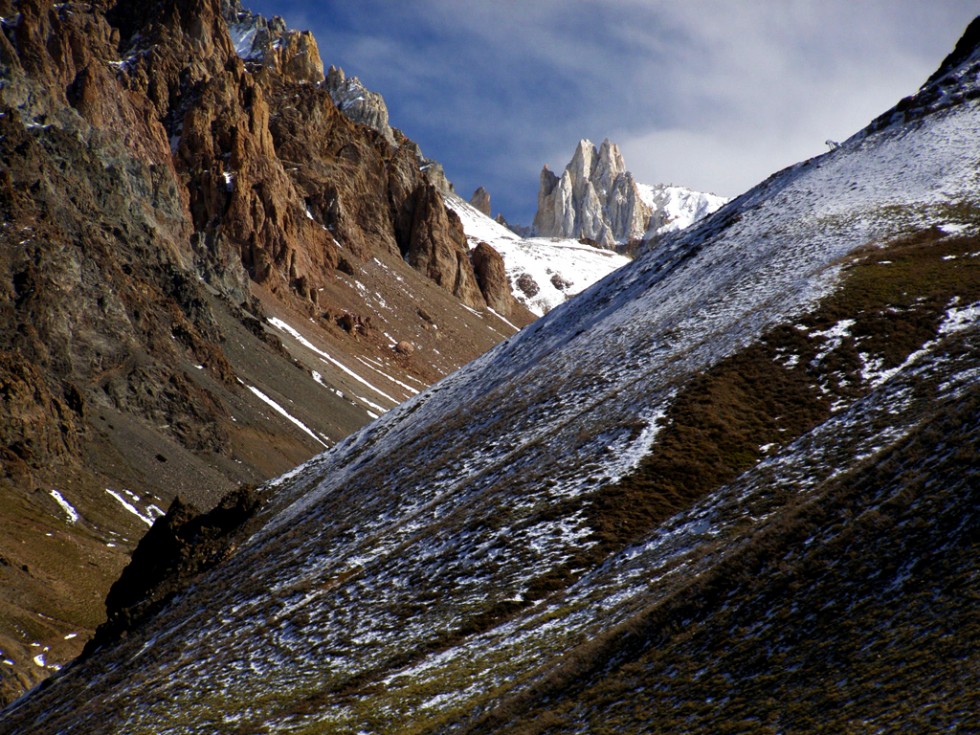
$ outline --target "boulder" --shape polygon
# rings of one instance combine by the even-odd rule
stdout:
[[[517,303],[510,288],[502,256],[486,242],[481,242],[470,253],[473,269],[482,294],[488,306],[503,316],[510,316],[516,307]]]

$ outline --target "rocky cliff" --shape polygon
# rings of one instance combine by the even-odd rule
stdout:
[[[631,173],[626,170],[625,163],[618,146],[606,139],[597,151],[590,141],[584,139],[578,144],[571,160],[560,177],[553,173],[546,164],[541,173],[537,212],[534,221],[535,234],[546,236],[585,238],[607,247],[641,237],[647,228],[651,212],[649,208],[642,200]]]
[[[489,192],[483,186],[476,188],[468,203],[487,217],[491,217],[491,200]]]
[[[417,147],[399,131],[384,134],[341,113],[324,83],[323,67],[314,37],[251,13],[232,0],[97,1],[0,0],[0,422],[0,661],[0,699],[12,698],[73,656],[104,615],[101,602],[138,538],[178,493],[204,511],[241,482],[258,482],[301,462],[490,347],[514,329],[490,312],[459,227],[421,165]],[[392,349],[401,342],[412,345],[411,355]]]
[[[606,139],[597,150],[590,141],[583,139],[578,144],[571,160],[559,177],[545,164],[540,176],[537,210],[532,230],[539,236],[586,239],[607,248],[653,238],[688,225],[722,206],[728,199],[679,187],[663,185],[649,186],[637,183],[627,168],[619,147]]]
[[[325,85],[338,109],[355,122],[359,122],[378,131],[391,143],[395,144],[395,137],[390,125],[386,103],[381,95],[365,88],[357,77],[347,77],[342,68],[331,66],[326,76]]]

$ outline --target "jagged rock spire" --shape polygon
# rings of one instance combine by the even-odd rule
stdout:
[[[381,94],[367,89],[356,76],[347,77],[342,68],[331,65],[325,78],[324,85],[336,105],[348,118],[379,131],[390,143],[395,144],[394,134],[389,122],[389,113],[385,102]]]
[[[635,182],[627,170],[619,146],[605,138],[598,151],[590,140],[584,139],[577,144],[571,160],[559,178],[546,166],[542,169],[538,199],[538,209],[534,222],[535,233],[542,236],[587,238],[607,247],[641,237],[646,229],[651,213],[649,208],[642,200]]]
[[[481,186],[476,189],[469,202],[473,206],[484,214],[489,217],[491,216],[491,200],[489,192],[482,186]]]

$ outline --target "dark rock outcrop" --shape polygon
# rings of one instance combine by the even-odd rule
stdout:
[[[261,506],[262,500],[251,486],[243,486],[225,496],[215,508],[203,514],[176,497],[165,515],[157,519],[133,552],[132,559],[106,597],[107,619],[86,647],[83,656],[122,637],[165,606],[177,593],[203,572],[215,566],[234,551],[237,536]]]
[[[503,258],[493,247],[484,242],[479,242],[477,247],[470,251],[470,256],[481,292],[488,306],[503,316],[510,316],[517,305],[507,277]]]

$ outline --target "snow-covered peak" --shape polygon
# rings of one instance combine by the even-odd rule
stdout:
[[[730,199],[713,194],[696,191],[681,186],[669,185],[655,185],[637,184],[640,196],[651,211],[650,223],[644,237],[648,240],[667,233],[684,229],[723,206]]]

